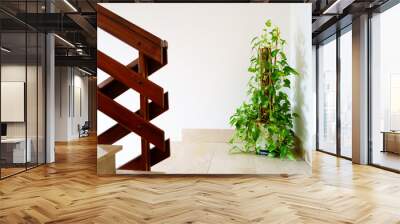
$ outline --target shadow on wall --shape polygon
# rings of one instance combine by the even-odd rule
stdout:
[[[307,57],[305,48],[306,44],[300,47],[296,47],[295,54],[296,66],[300,75],[297,79],[295,83],[295,87],[294,98],[296,103],[294,107],[294,112],[300,115],[295,120],[295,125],[296,141],[296,146],[304,152],[304,158],[307,162],[311,164],[312,160],[312,147],[314,140],[313,130],[315,125],[311,125],[315,122],[314,116],[315,110],[312,105],[314,105],[314,85],[309,85],[314,83],[312,79],[312,73],[309,72],[309,64],[306,59]],[[298,31],[296,36],[293,38],[297,40],[296,43],[305,43],[304,35],[302,31]]]

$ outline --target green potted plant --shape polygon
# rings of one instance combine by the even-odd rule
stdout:
[[[291,84],[290,77],[299,74],[296,70],[289,66],[284,50],[286,42],[281,38],[279,28],[272,25],[269,19],[265,24],[262,34],[251,41],[253,55],[252,53],[248,70],[251,75],[248,85],[248,92],[249,100],[243,103],[230,118],[230,125],[235,128],[235,132],[230,141],[233,146],[232,151],[255,153],[267,155],[271,157],[278,157],[282,158],[295,159],[295,136],[293,130],[293,121],[297,114],[293,113],[289,99],[285,89],[291,88]]]

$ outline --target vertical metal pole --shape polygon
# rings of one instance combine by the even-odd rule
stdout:
[[[55,131],[55,69],[55,63],[54,58],[55,60],[54,52],[55,54],[54,47],[55,49],[54,40],[54,36],[52,33],[48,33],[46,39],[46,154],[47,152],[46,159],[46,163],[50,163],[55,161],[55,147],[54,143]]]
[[[27,114],[27,93],[28,69],[28,28],[26,23],[25,25],[25,85],[24,92],[25,90],[24,97],[25,97],[24,104],[24,112],[25,132],[25,169],[26,171],[28,167],[27,164],[27,158],[28,160],[27,153],[27,149],[28,145],[27,140],[27,134],[28,130],[27,125],[28,125]],[[25,1],[25,21],[27,21],[27,1]]]
[[[367,48],[368,46],[367,61],[368,66],[367,73],[367,80],[368,86],[367,93],[367,100],[368,108],[367,112],[368,122],[367,127],[368,131],[368,135],[367,139],[368,143],[368,149],[367,164],[371,164],[373,163],[373,159],[372,130],[372,77],[372,62],[371,58],[372,54],[372,28],[371,24],[372,16],[372,12],[370,11],[368,12],[367,31]]]
[[[316,69],[315,67],[316,71],[316,149],[319,149],[319,45],[320,44],[316,45]]]
[[[44,59],[44,83],[44,137],[43,135],[44,143],[44,163],[47,163],[47,153],[48,149],[47,148],[48,144],[47,139],[47,123],[48,125],[47,118],[47,104],[48,106],[47,99],[47,76],[48,72],[46,71],[48,70],[47,65],[47,42],[48,44],[47,38],[48,34],[47,31],[44,35]],[[47,11],[47,4],[46,6],[46,13]]]
[[[39,87],[39,63],[39,33],[40,32],[36,31],[36,166],[38,166],[39,162],[39,89],[38,91]],[[40,2],[36,1],[36,13],[39,13],[39,3]]]
[[[36,75],[36,166],[38,166],[39,162],[39,136],[38,138],[39,130],[39,82],[39,68],[38,70],[39,62],[39,35],[37,31],[36,33]],[[38,13],[38,10],[37,11]]]
[[[337,30],[336,35],[336,152],[337,156],[341,157],[341,87],[341,66],[340,53],[341,55],[340,48],[340,38],[341,34],[340,30]]]

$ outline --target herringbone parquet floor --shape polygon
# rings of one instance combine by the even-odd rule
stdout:
[[[400,175],[371,167],[353,165],[348,161],[320,153],[314,155],[313,173],[312,177],[294,176],[183,176],[119,177],[97,177],[95,164],[96,158],[95,138],[87,138],[83,141],[57,145],[57,163],[40,167],[22,174],[0,181],[0,223],[175,223],[374,223],[400,223]]]

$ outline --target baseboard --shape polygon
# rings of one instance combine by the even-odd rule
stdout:
[[[233,135],[234,131],[233,129],[183,129],[182,132],[182,142],[201,143],[208,143],[206,142],[215,143],[227,143]]]

